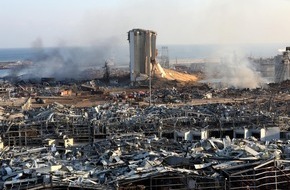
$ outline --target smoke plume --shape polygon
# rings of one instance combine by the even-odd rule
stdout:
[[[207,64],[205,71],[206,76],[210,83],[211,82],[218,83],[219,85],[218,86],[226,87],[241,88],[248,88],[252,89],[255,88],[263,86],[261,85],[265,82],[264,80],[256,70],[255,66],[248,61],[246,57],[242,58],[238,57],[235,53],[231,54],[228,54],[224,55],[220,58],[220,62],[215,64],[214,63],[210,64]]]
[[[84,78],[83,71],[90,68],[99,69],[105,64],[105,60],[110,59],[114,59],[114,52],[117,47],[113,47],[114,43],[109,41],[105,43],[93,46],[87,47],[67,47],[65,43],[63,42],[55,48],[42,48],[42,39],[37,39],[32,43],[34,51],[34,56],[30,58],[33,63],[33,67],[26,68],[17,72],[26,74],[28,78],[39,77],[52,77],[60,80],[69,78],[72,79]]]

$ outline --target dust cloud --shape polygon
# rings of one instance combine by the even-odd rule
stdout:
[[[92,46],[80,47],[75,47],[67,46],[65,42],[60,42],[56,47],[50,48],[44,48],[41,38],[37,38],[32,44],[32,48],[34,52],[34,56],[30,58],[34,66],[27,68],[18,69],[17,72],[24,74],[28,77],[34,78],[49,77],[55,78],[59,80],[66,79],[74,79],[83,78],[87,77],[83,75],[83,71],[90,68],[97,69],[102,69],[107,59],[114,60],[114,52],[118,51],[111,45],[115,43],[108,41],[105,43]],[[16,75],[15,70],[13,75]]]
[[[205,70],[205,74],[208,82],[218,84],[213,86],[217,87],[221,87],[240,88],[248,88],[253,89],[259,87],[263,87],[266,82],[257,71],[254,65],[250,63],[246,57],[238,56],[234,53],[227,53],[229,54],[224,54],[220,57],[220,61],[217,63],[207,64]]]

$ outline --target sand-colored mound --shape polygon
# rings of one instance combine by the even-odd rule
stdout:
[[[179,82],[194,82],[198,81],[198,77],[194,75],[189,74],[176,71],[171,69],[166,69],[159,66],[161,65],[157,65],[154,73],[155,73],[155,77],[160,78],[166,79],[169,80],[175,80]]]
[[[176,80],[182,82],[196,82],[198,80],[197,76],[193,75],[180,72],[170,69],[164,69],[164,70],[166,74],[164,77],[165,78],[169,80]]]

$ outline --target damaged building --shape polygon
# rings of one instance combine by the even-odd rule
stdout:
[[[257,70],[261,75],[264,78],[269,82],[274,82],[279,83],[286,80],[289,80],[289,72],[290,74],[289,65],[289,57],[290,47],[286,47],[282,54],[283,55],[279,54],[271,58],[249,58],[249,61],[253,63],[255,66]]]
[[[151,67],[152,62],[155,62],[156,54],[157,56],[156,47],[156,37],[157,33],[153,31],[140,29],[133,29],[128,32],[128,38],[130,46],[130,78],[131,82],[136,82],[136,80],[143,80],[145,79],[141,79],[143,74],[144,75],[148,77],[146,78],[148,78],[151,72],[152,65]]]
[[[3,81],[0,85],[1,92],[0,123],[0,156],[1,160],[0,177],[0,189],[99,189],[126,190],[209,189],[213,190],[252,189],[287,189],[290,184],[290,138],[289,81],[282,81],[278,84],[273,83],[264,88],[214,88],[197,82],[197,77],[171,70],[163,69],[156,60],[156,32],[140,29],[133,29],[128,32],[130,47],[130,77],[127,84],[118,88],[108,81],[103,83],[101,79],[94,79],[82,81],[58,81],[53,78],[43,78],[40,83]],[[150,89],[140,86],[134,89],[131,84],[152,78]],[[273,67],[266,64],[259,69],[269,73],[264,77],[272,77]],[[284,66],[288,64],[287,59],[289,48],[286,48],[282,62]],[[284,69],[281,75],[283,80],[287,79]],[[150,76],[158,70],[160,77]],[[114,72],[121,73],[117,68]],[[166,58],[166,65],[170,64]],[[204,66],[204,59],[200,71]],[[105,79],[112,79],[108,75]]]
[[[1,186],[12,190],[14,186],[46,188],[52,187],[56,188],[65,187],[71,189],[77,188],[96,189],[162,189],[166,188],[185,189],[241,189],[252,188],[260,189],[278,187],[283,188],[289,185],[289,163],[287,159],[290,155],[287,137],[282,135],[283,131],[289,131],[287,112],[280,107],[280,101],[272,102],[273,111],[269,111],[269,101],[259,102],[243,100],[239,102],[196,105],[160,105],[142,108],[126,103],[108,103],[94,107],[80,108],[75,108],[57,103],[44,107],[29,109],[25,111],[20,108],[3,108],[1,124],[2,134],[2,157],[3,169]],[[34,162],[27,157],[34,157]]]

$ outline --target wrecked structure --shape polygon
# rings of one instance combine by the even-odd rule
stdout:
[[[152,66],[151,65],[152,62],[155,62],[156,53],[156,32],[148,30],[138,29],[133,29],[128,32],[128,38],[130,46],[130,78],[131,82],[135,82],[140,76],[140,74],[146,75],[148,77],[150,75]]]
[[[152,93],[153,106],[148,106],[149,98],[148,90],[125,88],[120,91],[111,91],[107,88],[101,87],[97,79],[73,84],[62,82],[62,86],[55,80],[45,80],[40,84],[20,83],[12,84],[8,82],[2,83],[2,87],[11,89],[9,98],[5,92],[3,96],[3,105],[0,112],[1,120],[1,146],[2,176],[1,187],[11,190],[15,187],[44,189],[49,187],[75,189],[81,188],[90,189],[160,189],[164,188],[187,189],[236,189],[256,188],[273,187],[277,184],[280,189],[288,185],[289,173],[288,169],[289,147],[288,140],[290,136],[289,123],[288,94],[289,81],[278,84],[272,84],[266,89],[212,89],[208,86],[199,84],[180,86],[174,80],[161,85],[154,82]],[[98,96],[107,100],[103,103],[93,104],[89,106],[78,106],[74,103],[68,104],[67,99],[74,101],[78,98],[82,101],[86,98]],[[17,104],[16,98],[23,99],[22,104]],[[4,105],[10,101],[14,101],[9,105]],[[269,174],[276,173],[278,177]],[[270,169],[271,173],[264,173]],[[41,99],[41,103],[35,100]]]
[[[283,55],[279,54],[271,58],[254,58],[250,57],[248,60],[254,64],[257,70],[261,75],[264,78],[269,82],[274,82],[279,83],[286,80],[289,80],[290,71],[289,66],[290,61],[289,60],[290,51],[290,47],[286,47],[282,54]]]
[[[281,112],[277,113],[269,111],[267,101],[259,107],[257,102],[247,102],[218,104],[171,106],[134,107],[123,103],[109,103],[89,108],[73,108],[57,103],[46,108],[32,109],[24,112],[16,109],[2,108],[2,143],[1,147],[2,169],[2,179],[0,183],[3,188],[10,189],[14,187],[45,189],[51,187],[57,188],[64,187],[71,189],[79,188],[90,189],[160,189],[164,188],[187,189],[239,189],[254,188],[271,189],[276,186],[283,189],[289,184],[290,171],[287,159],[290,155],[288,141],[273,140],[280,137],[280,128],[287,131],[289,126],[280,121],[288,121],[288,117]],[[279,102],[273,102],[272,106],[278,108]]]
[[[105,63],[103,80],[94,79],[83,81],[59,81],[52,77],[42,78],[38,84],[21,80],[13,83],[5,81],[0,83],[1,92],[0,123],[0,159],[2,165],[0,169],[0,189],[107,189],[130,190],[153,189],[227,189],[287,189],[290,184],[290,142],[289,80],[278,84],[271,84],[266,88],[240,89],[232,88],[214,89],[205,84],[197,84],[198,77],[163,68],[156,62],[156,32],[140,29],[132,29],[128,34],[130,45],[130,80],[126,85],[116,88],[119,81],[111,81],[114,73],[121,74],[120,70],[107,67],[109,62]],[[148,79],[158,79],[149,88],[131,88],[129,84]],[[160,78],[151,77],[151,72],[159,72]],[[169,63],[168,57],[164,57],[167,67]],[[107,86],[114,82],[116,86]]]
[[[290,155],[289,148],[289,110],[283,104],[289,101],[286,96],[288,83],[284,82],[284,88],[273,84],[267,89],[245,90],[231,89],[220,91],[204,87],[190,91],[188,87],[183,90],[190,94],[187,102],[180,102],[160,103],[150,107],[113,99],[103,104],[89,107],[77,107],[55,103],[34,108],[32,103],[27,100],[24,106],[2,106],[1,111],[1,142],[2,180],[0,184],[2,188],[11,189],[15,187],[46,189],[44,188],[93,189],[164,189],[168,188],[183,189],[272,189],[276,187],[283,189],[289,185],[290,172],[288,159]],[[160,96],[166,94],[176,98],[181,97],[182,88],[164,90],[153,90],[153,94],[165,102],[171,98]],[[198,89],[201,94],[212,93],[211,99],[196,95]],[[279,92],[279,97],[272,97],[272,92]],[[220,102],[214,103],[216,97],[223,98]],[[146,98],[146,93],[138,93]],[[232,96],[236,93],[235,98],[225,99]],[[199,100],[203,102],[194,105]]]
[[[289,162],[283,158],[288,154],[288,145],[282,142],[265,144],[258,142],[254,139],[246,140],[232,140],[228,138],[221,140],[213,138],[197,141],[193,143],[178,143],[155,137],[147,138],[140,134],[126,134],[99,141],[93,144],[76,147],[68,147],[64,149],[60,146],[44,146],[39,148],[21,149],[14,148],[3,150],[10,162],[6,161],[2,169],[3,180],[0,184],[7,189],[13,189],[13,186],[31,188],[46,188],[91,189],[159,189],[169,188],[180,189],[272,189],[276,187],[284,189],[289,185]],[[28,156],[38,158],[34,160],[28,159]],[[278,149],[278,146],[282,148],[283,152]]]
[[[286,49],[283,53],[282,57],[282,61],[276,64],[275,71],[275,82],[281,82],[289,79],[290,77],[290,65],[289,67],[290,61],[290,47],[286,47]]]

